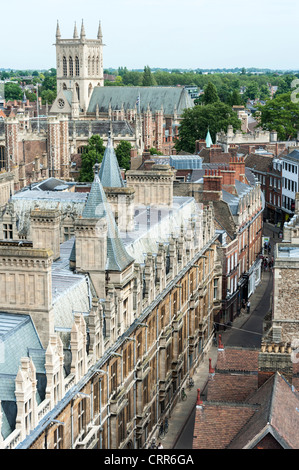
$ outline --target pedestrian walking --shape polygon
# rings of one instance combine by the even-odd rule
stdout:
[[[163,449],[163,446],[161,442],[160,441],[157,448],[159,449]]]
[[[248,301],[247,304],[247,314],[251,313],[250,312],[250,301]]]
[[[265,271],[267,271],[268,263],[267,258],[265,258],[264,261],[264,267]]]

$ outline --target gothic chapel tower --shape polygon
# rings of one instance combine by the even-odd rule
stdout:
[[[62,39],[58,22],[56,32],[56,57],[57,79],[57,103],[58,109],[63,113],[68,111],[65,108],[66,103],[61,96],[60,91],[70,90],[76,92],[80,107],[80,112],[86,112],[93,89],[97,86],[104,86],[103,65],[103,48],[101,24],[99,23],[97,39],[86,39],[84,24],[82,19],[80,37],[75,23],[73,35],[73,39]]]

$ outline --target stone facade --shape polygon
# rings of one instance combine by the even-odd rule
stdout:
[[[41,401],[36,402],[37,373],[34,355],[22,360],[16,383],[16,396],[17,409],[15,429],[0,442],[1,448],[111,448],[142,448],[158,431],[160,421],[169,415],[189,374],[193,372],[211,345],[214,319],[220,307],[221,295],[221,268],[212,205],[197,205],[192,198],[174,198],[170,207],[170,195],[166,193],[161,219],[156,219],[157,208],[154,199],[149,213],[146,206],[137,205],[139,213],[134,218],[134,229],[122,237],[116,230],[114,239],[111,229],[111,208],[99,214],[96,209],[99,199],[98,187],[104,199],[104,191],[96,178],[84,210],[75,220],[75,246],[71,239],[60,246],[58,260],[53,260],[55,249],[60,233],[59,217],[53,211],[31,210],[30,233],[36,232],[30,241],[4,241],[0,243],[2,274],[0,268],[1,309],[8,315],[30,314],[45,351],[44,362],[45,390]],[[41,419],[47,415],[50,425],[41,426]],[[117,270],[113,264],[114,257],[122,268]],[[148,214],[151,222],[148,226]]]
[[[261,380],[264,381],[271,375],[278,371],[284,374],[287,379],[297,388],[298,357],[299,335],[298,299],[299,279],[299,254],[298,233],[299,195],[297,192],[295,202],[295,214],[289,223],[285,223],[282,242],[275,244],[273,276],[273,297],[271,310],[265,319],[264,332],[259,358],[261,373]]]
[[[146,171],[142,170],[129,170],[126,172],[126,176],[128,188],[134,189],[135,195],[135,204],[150,205],[163,205],[170,206],[173,201],[173,183],[175,176],[175,171],[168,165],[162,165],[154,164],[151,169]]]
[[[59,93],[62,90],[70,90],[75,91],[79,102],[80,109],[86,112],[91,94],[94,86],[104,86],[103,65],[103,47],[101,25],[99,26],[97,38],[92,40],[86,38],[85,29],[82,21],[80,36],[78,35],[76,26],[74,27],[73,39],[62,39],[59,26],[57,23],[56,41],[57,90],[58,96],[56,101],[53,106],[52,112],[63,112],[66,103]]]

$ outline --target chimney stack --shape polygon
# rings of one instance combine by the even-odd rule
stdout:
[[[204,179],[203,188],[203,193],[204,201],[217,201],[221,200],[222,194],[222,188],[223,178],[219,170],[206,170],[203,179]]]

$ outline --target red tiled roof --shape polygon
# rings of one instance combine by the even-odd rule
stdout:
[[[204,403],[202,409],[196,409],[195,423],[193,437],[193,449],[226,449],[233,437],[239,432],[249,419],[253,416],[256,411],[257,407],[248,405],[245,406],[221,403],[222,404],[214,404]]]
[[[239,371],[258,371],[258,360],[259,350],[233,349],[226,348],[222,351],[219,351],[217,361],[216,370]]]
[[[207,388],[207,400],[203,404],[202,409],[196,409],[193,443],[193,449],[211,449],[280,448],[299,449],[299,382],[299,377],[293,377],[292,385],[278,372],[272,374],[270,378],[258,388],[258,359],[259,351],[234,348],[226,348],[222,351],[218,351],[218,358],[215,368],[216,372],[213,378],[209,380]],[[298,375],[299,366],[294,364],[294,374]]]
[[[258,378],[257,374],[253,375],[253,374],[248,375],[240,374],[222,374],[216,373],[213,378],[209,381],[208,385],[207,400],[210,401],[218,401],[240,403],[244,402],[251,394],[257,390],[258,386]]]

